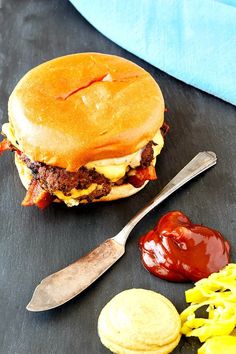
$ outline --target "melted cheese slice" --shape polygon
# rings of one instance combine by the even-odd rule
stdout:
[[[95,169],[98,173],[102,174],[111,181],[114,182],[120,179],[124,176],[125,176],[126,172],[128,166],[124,163],[125,164],[118,165],[100,166],[88,167],[91,168],[95,168]],[[87,168],[87,165],[86,166]]]
[[[88,189],[79,190],[74,188],[70,191],[70,195],[68,196],[64,195],[64,193],[60,191],[59,190],[54,192],[54,196],[55,194],[59,199],[64,201],[68,206],[75,206],[79,204],[80,202],[77,200],[76,199],[82,196],[88,195],[94,191],[97,187],[97,184],[94,183],[90,185]]]
[[[132,168],[134,168],[140,165],[142,149],[134,153],[123,157],[110,159],[106,159],[97,161],[90,162],[84,166],[90,169],[94,168],[98,172],[108,178],[110,181],[115,182],[124,176],[129,166]],[[160,153],[164,145],[164,140],[160,130],[159,129],[157,133],[152,140],[157,145],[153,146],[154,158]]]
[[[132,154],[117,158],[106,159],[90,162],[85,165],[86,168],[91,169],[95,169],[98,173],[102,174],[112,182],[116,182],[126,174],[128,167],[134,168],[140,165],[141,156],[142,152],[142,149]],[[15,146],[21,150],[19,145],[17,144],[16,139],[12,125],[9,123],[5,123],[2,127],[2,131],[6,136],[9,141]],[[160,130],[156,134],[152,139],[156,145],[153,148],[154,154],[154,158],[160,153],[162,149],[164,144],[164,140]]]
[[[9,123],[4,123],[2,126],[2,132],[12,144],[18,148],[19,148],[19,145],[17,143],[13,128],[11,124]]]

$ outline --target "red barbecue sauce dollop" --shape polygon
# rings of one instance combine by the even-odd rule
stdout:
[[[192,281],[194,282],[209,276],[212,272],[217,272],[229,263],[229,257],[230,245],[223,237],[220,232],[202,225],[193,224],[186,215],[179,211],[172,211],[163,216],[159,221],[155,228],[140,238],[139,245],[141,253],[142,262],[145,268],[156,276],[171,281],[179,282]]]

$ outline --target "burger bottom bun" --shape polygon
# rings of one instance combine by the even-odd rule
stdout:
[[[113,186],[109,194],[97,200],[94,200],[94,202],[105,201],[111,201],[128,197],[138,192],[146,186],[149,181],[146,181],[141,188],[136,188],[130,184],[127,184],[129,183],[119,186]]]
[[[93,200],[92,202],[108,201],[111,201],[119,199],[128,197],[138,192],[146,186],[149,181],[146,181],[143,185],[142,187],[138,188],[133,187],[132,185],[128,183],[118,186],[113,186],[109,194],[105,196],[98,199]],[[15,162],[19,175],[21,181],[24,187],[28,190],[29,185],[32,179],[32,175],[30,170],[23,161],[20,160],[16,152],[15,154]],[[57,197],[54,202],[63,202],[63,200],[59,200]],[[85,200],[83,200],[79,204],[83,204],[88,202]],[[152,163],[155,164],[155,158]]]

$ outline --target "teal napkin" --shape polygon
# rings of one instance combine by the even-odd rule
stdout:
[[[160,69],[185,82],[234,104],[236,104],[236,0],[221,1],[213,0],[91,0],[69,0],[78,10],[93,26],[107,37],[122,47]]]

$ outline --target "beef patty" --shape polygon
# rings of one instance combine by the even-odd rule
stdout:
[[[74,188],[79,189],[86,189],[93,183],[97,183],[100,187],[91,193],[95,194],[92,199],[99,198],[110,193],[111,187],[115,184],[119,185],[120,181],[113,183],[107,178],[103,175],[99,173],[94,169],[87,169],[86,167],[82,167],[76,172],[69,172],[64,169],[59,167],[55,167],[39,162],[32,162],[25,154],[21,153],[20,158],[27,166],[31,171],[34,178],[39,181],[42,188],[52,194],[57,190],[62,191],[65,195],[69,195],[71,190]],[[150,164],[153,159],[153,150],[152,146],[154,142],[150,141],[143,150],[141,156],[140,167],[144,168],[150,166]],[[125,181],[125,177],[122,180],[123,184]]]

